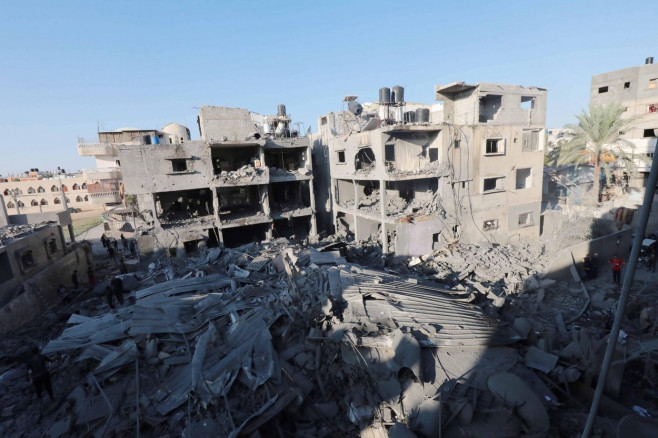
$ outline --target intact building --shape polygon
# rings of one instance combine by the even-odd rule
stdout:
[[[0,179],[0,192],[3,196],[5,207],[9,215],[55,212],[66,210],[64,203],[69,207],[81,207],[89,203],[89,195],[87,191],[87,181],[84,175],[64,175],[47,178],[40,176],[13,178],[12,177]]]
[[[150,225],[149,235],[140,241],[140,249],[159,248],[193,251],[200,245],[232,247],[255,241],[262,241],[279,237],[302,239],[315,236],[316,232],[313,179],[309,140],[294,130],[284,106],[280,105],[277,115],[262,115],[242,109],[207,106],[201,108],[198,119],[201,140],[190,140],[189,135],[178,143],[165,141],[154,144],[121,144],[117,149],[127,195],[137,195],[140,212]]]
[[[635,147],[633,151],[626,147],[628,153],[642,154],[652,159],[658,140],[658,65],[653,63],[653,57],[646,58],[645,65],[636,66],[592,76],[591,86],[590,105],[602,105],[611,102],[618,102],[627,109],[622,116],[637,118],[622,134],[622,138],[631,141]],[[652,164],[648,161],[636,161],[637,169],[639,173],[637,184],[644,187]]]
[[[317,193],[321,218],[330,210],[336,234],[357,240],[377,239],[384,253],[393,252],[399,255],[421,255],[457,240],[469,242],[486,240],[499,243],[539,238],[545,133],[546,90],[541,88],[485,83],[453,83],[435,88],[435,96],[442,106],[405,103],[402,86],[380,89],[379,103],[359,105],[354,95],[346,97],[347,110],[322,116],[319,120],[319,132],[312,137],[316,163],[326,159],[329,163],[330,185]]]

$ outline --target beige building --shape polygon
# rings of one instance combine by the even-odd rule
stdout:
[[[635,117],[636,119],[628,129],[623,133],[622,137],[632,142],[635,147],[631,152],[652,158],[658,141],[658,64],[653,64],[653,57],[645,59],[645,65],[636,66],[592,76],[591,86],[590,105],[600,105],[612,102],[618,102],[626,108],[624,117]],[[640,174],[638,184],[644,186],[651,166],[651,162],[636,161]]]
[[[393,252],[399,255],[421,255],[455,240],[505,243],[517,239],[533,239],[539,237],[545,130],[546,89],[486,83],[472,84],[453,83],[435,88],[436,98],[442,105],[406,104],[402,87],[380,89],[379,104],[360,106],[352,95],[346,98],[348,111],[327,114],[319,119],[319,133],[313,136],[315,161],[328,160],[330,177],[329,200],[323,199],[323,189],[318,192],[318,206],[330,205],[336,234],[357,240],[378,239],[384,253]]]
[[[86,178],[82,175],[61,175],[60,177],[42,178],[36,176],[25,178],[3,178],[0,182],[0,192],[3,196],[5,207],[9,215],[39,213],[60,211],[64,209],[63,201],[67,202],[68,207],[81,207],[89,204],[88,184]]]

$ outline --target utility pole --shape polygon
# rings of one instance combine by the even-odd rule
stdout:
[[[645,191],[644,201],[640,213],[640,217],[635,235],[627,269],[624,278],[622,289],[616,311],[612,328],[607,341],[607,346],[591,407],[583,433],[581,438],[588,438],[592,430],[601,398],[603,393],[609,370],[617,344],[619,334],[628,298],[633,281],[640,251],[653,201],[656,186],[658,179],[658,145],[654,151],[654,157]]]

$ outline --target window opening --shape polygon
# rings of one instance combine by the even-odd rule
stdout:
[[[483,230],[485,231],[489,231],[494,230],[498,228],[498,220],[496,219],[488,219],[490,220],[485,220],[483,224]]]
[[[534,108],[534,100],[535,98],[531,96],[522,96],[520,105],[521,109],[530,110]]]
[[[394,162],[395,160],[395,145],[393,144],[386,144],[385,147],[385,161],[388,162]]]
[[[630,88],[631,83],[629,82],[625,82],[624,85],[624,89],[626,89]]]
[[[516,189],[523,189],[530,188],[532,181],[531,172],[531,168],[522,168],[516,170]]]
[[[338,151],[337,154],[338,159],[338,163],[345,163],[346,161],[345,156],[345,152],[344,150],[342,151]]]
[[[485,154],[488,155],[500,154],[504,153],[503,144],[503,139],[487,139],[486,142]]]
[[[647,138],[648,137],[656,137],[656,135],[654,131],[658,128],[652,128],[648,129],[645,129],[643,133],[643,137]]]
[[[173,172],[184,172],[188,170],[187,165],[187,161],[184,159],[173,159],[172,161],[171,159],[172,168]]]
[[[430,162],[434,162],[438,161],[438,149],[436,148],[433,148],[429,149],[429,158]]]
[[[608,91],[608,86],[602,86],[604,87],[599,87],[598,92],[600,94],[609,92]]]
[[[493,177],[489,178],[484,178],[483,189],[484,193],[504,190],[503,179],[505,178],[501,177]]]
[[[518,224],[520,227],[529,226],[533,225],[532,217],[532,213],[520,213],[518,217]]]

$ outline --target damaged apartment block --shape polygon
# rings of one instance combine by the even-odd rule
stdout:
[[[354,96],[346,96],[347,110],[339,113],[329,113],[319,119],[319,132],[312,138],[316,162],[329,161],[330,187],[319,187],[318,205],[327,204],[330,208],[318,214],[331,212],[337,235],[360,241],[376,237],[385,253],[394,252],[398,255],[421,255],[457,240],[505,243],[514,238],[539,238],[546,90],[534,87],[481,83],[475,84],[454,83],[435,88],[437,104],[429,105],[405,102],[403,87],[380,88],[378,103],[360,105]],[[322,202],[325,191],[328,202]]]
[[[315,210],[313,192],[313,178],[309,138],[300,135],[293,127],[284,105],[279,105],[277,115],[262,115],[242,109],[206,106],[202,107],[198,119],[201,140],[191,140],[187,128],[183,127],[184,141],[173,143],[138,145],[125,144],[117,146],[122,163],[126,193],[137,197],[141,214],[151,226],[148,236],[141,236],[139,247],[148,251],[157,247],[167,247],[172,253],[195,251],[198,245],[235,247],[246,243],[284,237],[294,240],[302,240],[316,235]]]

